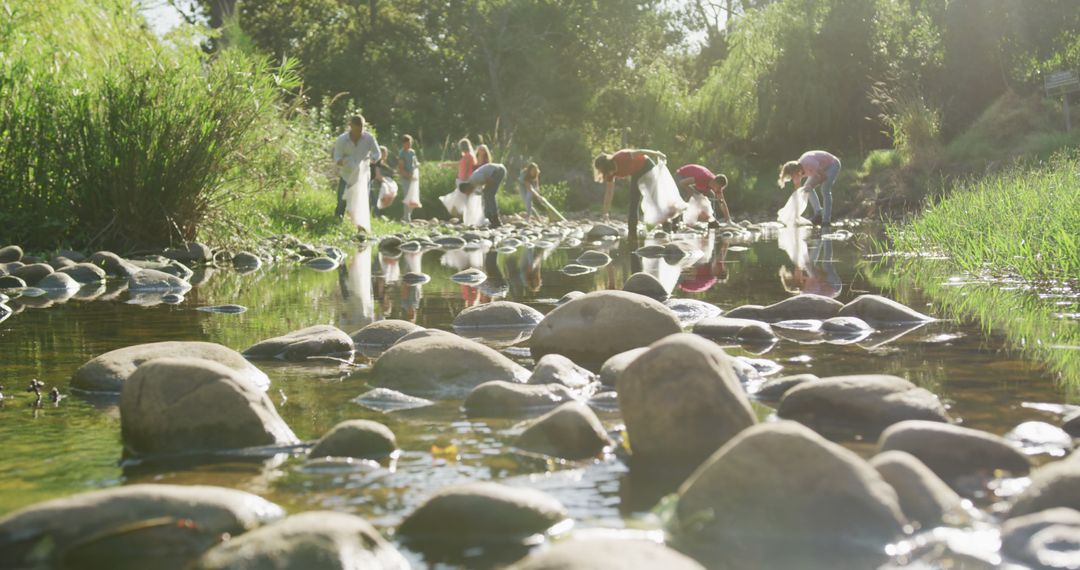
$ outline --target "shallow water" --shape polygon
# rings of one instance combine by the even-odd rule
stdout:
[[[112,300],[71,301],[46,308],[26,308],[0,324],[0,383],[7,398],[0,410],[0,514],[46,499],[92,489],[138,482],[223,485],[257,493],[293,511],[328,509],[357,513],[388,531],[435,489],[454,482],[493,480],[545,490],[564,502],[578,527],[655,528],[657,519],[637,506],[630,493],[625,465],[616,458],[577,464],[559,464],[514,452],[509,446],[518,422],[467,420],[456,400],[411,410],[382,413],[351,402],[369,388],[365,369],[351,372],[332,363],[312,364],[257,363],[273,380],[269,395],[299,438],[313,440],[343,419],[364,418],[385,422],[395,433],[403,453],[393,463],[344,471],[303,468],[300,458],[283,455],[268,461],[231,459],[209,464],[121,465],[120,421],[113,401],[69,395],[68,382],[75,368],[98,354],[133,344],[166,340],[204,340],[241,350],[262,339],[307,326],[329,322],[350,333],[375,319],[398,318],[445,330],[461,309],[500,294],[548,313],[565,292],[618,288],[635,269],[654,273],[680,297],[705,300],[726,310],[746,303],[769,304],[791,295],[797,289],[834,296],[843,303],[865,292],[894,295],[866,277],[862,232],[847,240],[826,240],[805,231],[751,240],[697,238],[694,244],[704,254],[695,262],[672,265],[662,260],[642,260],[611,242],[543,250],[519,248],[513,253],[430,250],[392,258],[371,250],[353,253],[340,269],[323,273],[284,261],[245,276],[230,269],[208,270],[180,305],[134,305],[125,291]],[[852,345],[808,344],[784,340],[760,354],[733,347],[731,353],[769,359],[782,366],[779,375],[809,372],[822,376],[858,373],[899,374],[939,395],[962,424],[1002,435],[1025,420],[1056,422],[1059,416],[1038,405],[1074,403],[1075,398],[1044,365],[1024,359],[1000,334],[986,335],[976,322],[943,320],[894,337],[876,336]],[[614,262],[592,273],[571,277],[559,271],[588,248],[608,251]],[[68,395],[57,405],[32,406],[33,395],[23,391],[34,377]],[[471,265],[485,271],[490,279],[480,288],[457,285],[448,276]],[[902,299],[921,312],[940,317],[936,306],[909,284]],[[200,312],[197,307],[233,303],[249,308],[241,315]],[[426,285],[404,285],[399,275],[420,270],[432,277]],[[608,428],[618,429],[617,413],[600,413]],[[847,442],[856,452],[871,453],[870,443]],[[530,366],[526,351],[510,350],[512,357]],[[772,410],[758,406],[763,418]]]

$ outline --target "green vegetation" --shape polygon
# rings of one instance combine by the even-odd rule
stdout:
[[[1014,275],[1030,280],[1075,279],[1080,273],[1080,202],[1076,193],[1080,185],[1080,158],[1074,155],[1057,155],[1049,161],[1011,168],[1003,172],[959,184],[944,197],[929,203],[922,214],[907,226],[891,226],[889,234],[897,250],[913,252],[935,251],[945,253],[961,268],[969,272]]]

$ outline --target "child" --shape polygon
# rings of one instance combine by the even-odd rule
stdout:
[[[780,220],[795,226],[805,207],[805,203],[800,204],[803,196],[807,197],[815,212],[815,221],[819,221],[822,227],[827,229],[831,224],[832,200],[831,191],[841,167],[840,159],[825,151],[817,150],[804,153],[797,161],[790,161],[781,166],[778,184],[782,189],[789,179],[797,188],[786,206],[778,213]],[[821,187],[824,200],[824,207],[820,204],[815,188]]]
[[[521,196],[526,209],[525,218],[527,222],[531,219],[533,209],[532,204],[533,192],[539,192],[540,185],[539,180],[540,171],[536,162],[529,162],[520,172],[519,180]]]
[[[397,194],[397,184],[393,179],[394,171],[388,166],[389,152],[386,146],[379,146],[381,155],[379,160],[370,164],[373,190],[370,194],[371,200],[371,207],[373,215],[380,216],[382,211],[391,205]]]
[[[480,144],[476,149],[476,166],[477,168],[485,164],[492,162],[491,152],[486,144]]]
[[[728,182],[727,178],[724,174],[715,175],[705,167],[695,164],[688,164],[676,170],[676,179],[680,187],[689,188],[693,192],[689,201],[690,205],[684,214],[684,223],[689,225],[702,221],[709,221],[709,228],[716,228],[720,225],[713,216],[712,207],[706,195],[711,194],[715,196],[727,223],[733,223],[724,196],[724,191]]]
[[[473,195],[467,194],[460,190],[461,185],[469,180],[477,166],[477,162],[471,142],[466,138],[459,140],[459,148],[461,152],[458,168],[458,174],[454,190],[450,193],[439,198],[451,215],[460,215],[463,224],[471,226],[478,226],[482,224],[484,215],[481,196],[477,193]]]
[[[421,207],[419,183],[419,164],[416,158],[416,153],[412,148],[413,138],[407,134],[402,137],[402,147],[398,157],[398,170],[406,186],[403,202],[404,211],[403,222],[411,223],[412,210]]]

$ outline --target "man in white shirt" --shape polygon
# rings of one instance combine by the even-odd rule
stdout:
[[[467,194],[471,193],[477,188],[483,187],[483,195],[484,212],[489,222],[489,227],[496,228],[501,225],[496,197],[497,192],[506,175],[506,169],[504,165],[496,163],[486,163],[475,169],[469,179],[459,185],[459,190]]]
[[[365,130],[365,119],[359,115],[350,117],[349,130],[338,137],[335,142],[333,152],[333,159],[338,167],[339,177],[336,214],[339,218],[344,216],[346,209],[346,201],[344,195],[346,188],[355,183],[360,175],[359,166],[361,162],[366,159],[372,162],[378,161],[381,157],[379,146],[374,136]],[[375,172],[375,179],[381,181],[381,173]]]

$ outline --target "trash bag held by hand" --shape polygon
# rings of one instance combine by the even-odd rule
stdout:
[[[397,195],[398,191],[398,187],[395,181],[389,178],[384,177],[381,183],[379,194],[379,209],[387,209],[393,202]]]

